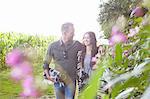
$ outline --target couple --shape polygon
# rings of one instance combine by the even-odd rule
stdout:
[[[74,99],[76,87],[77,73],[77,66],[79,62],[78,59],[78,55],[76,55],[80,52],[82,52],[81,64],[83,64],[80,66],[84,66],[84,69],[87,74],[91,75],[91,72],[93,63],[91,62],[92,58],[93,57],[97,54],[98,50],[96,45],[96,41],[95,34],[92,32],[88,32],[84,34],[83,40],[83,44],[79,43],[81,42],[75,41],[73,40],[74,34],[74,25],[71,23],[63,23],[61,27],[62,36],[61,39],[49,45],[43,67],[44,68],[44,72],[47,79],[53,81],[54,83],[54,85],[56,96],[57,99]],[[53,60],[55,65],[55,69],[49,68],[49,63],[50,65],[52,58]],[[52,76],[53,74],[53,78]]]

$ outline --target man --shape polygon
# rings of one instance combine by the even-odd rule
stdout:
[[[49,45],[49,47],[47,53],[46,58],[44,62],[44,71],[48,80],[50,80],[54,82],[54,85],[56,94],[56,98],[59,99],[74,99],[76,87],[76,83],[77,75],[76,75],[78,59],[77,58],[77,53],[82,50],[82,45],[78,41],[74,41],[73,39],[74,35],[74,27],[72,23],[64,23],[61,28],[62,35],[61,39]],[[54,70],[58,71],[61,76],[60,77],[60,81],[57,81],[52,78],[49,72],[49,65],[52,59],[54,60],[55,68]]]

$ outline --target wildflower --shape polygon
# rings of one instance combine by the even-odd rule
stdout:
[[[143,17],[146,13],[148,10],[145,8],[141,7],[137,7],[133,10],[132,11],[130,15],[130,17],[136,16],[137,17]]]
[[[19,67],[16,67],[12,68],[10,75],[12,79],[13,79],[17,81],[21,80],[23,77],[22,69]]]
[[[118,26],[113,26],[112,29],[111,35],[114,35],[120,33],[120,30]]]
[[[10,74],[12,79],[16,81],[20,81],[22,83],[22,87],[23,91],[20,95],[24,98],[27,98],[25,97],[29,98],[31,97],[32,99],[32,97],[36,98],[34,97],[39,97],[40,95],[35,86],[35,82],[33,76],[33,71],[32,66],[28,60],[26,59],[27,57],[25,59],[25,54],[23,54],[20,50],[16,49],[15,49],[6,56],[6,62],[9,66],[10,64],[11,69],[11,73]]]
[[[120,32],[120,33],[113,35],[112,36],[109,41],[109,44],[112,45],[116,44],[117,43],[122,43],[127,41],[127,36]]]
[[[24,63],[20,64],[21,66],[22,72],[25,76],[28,75],[32,75],[32,70],[33,72],[32,66],[27,62],[22,62]]]
[[[18,50],[16,49],[11,52],[7,54],[6,58],[6,62],[10,67],[17,66],[19,66],[16,64],[19,64],[22,60],[23,56],[21,52]]]
[[[135,27],[134,29],[131,29],[129,30],[130,34],[129,32],[128,37],[132,37],[137,34],[140,30],[139,27]]]

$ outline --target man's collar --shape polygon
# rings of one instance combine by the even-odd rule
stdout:
[[[64,44],[62,40],[60,38],[60,42],[59,40],[60,44],[61,47],[63,44]]]
[[[63,40],[61,38],[60,40],[59,43],[60,41],[60,46],[63,46],[64,44]],[[69,45],[73,43],[73,40],[66,42],[66,45]]]

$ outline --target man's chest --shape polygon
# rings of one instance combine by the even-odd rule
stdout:
[[[74,45],[75,46],[65,46],[67,47],[59,46],[55,46],[53,49],[53,55],[54,59],[59,60],[65,59],[63,60],[68,59],[76,59],[77,58],[77,54],[80,49],[78,46]]]

